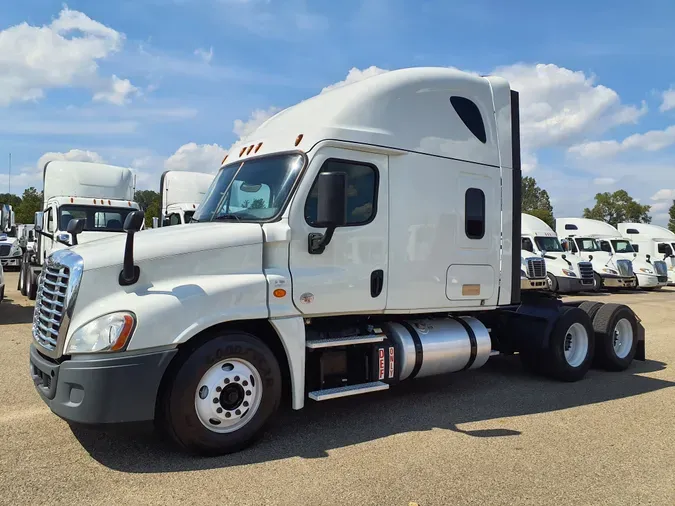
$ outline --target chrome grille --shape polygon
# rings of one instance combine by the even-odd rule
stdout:
[[[44,348],[48,350],[55,350],[60,328],[64,315],[66,294],[70,272],[69,267],[59,266],[46,266],[43,270],[40,278],[35,307],[33,323],[33,335],[36,341]]]
[[[11,245],[9,244],[2,244],[4,245],[0,245],[0,257],[2,257],[9,256],[11,248]]]
[[[654,261],[653,264],[656,272],[658,276],[667,276],[667,264],[663,261]]]
[[[623,259],[616,261],[617,269],[620,276],[625,277],[633,277],[634,275],[632,265],[632,261]]]
[[[80,256],[68,250],[60,250],[50,255],[43,267],[39,280],[33,319],[32,331],[33,337],[43,353],[54,358],[60,356],[73,307],[81,279],[83,268],[83,262]]]
[[[594,273],[592,263],[588,262],[579,262],[578,267],[581,279],[593,279]]]
[[[533,279],[542,279],[546,278],[546,267],[544,259],[540,258],[529,258],[526,260],[527,264],[527,270],[528,278]]]

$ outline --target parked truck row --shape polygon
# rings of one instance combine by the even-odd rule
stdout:
[[[645,358],[644,328],[629,306],[594,302],[564,303],[550,292],[521,290],[524,274],[531,272],[548,284],[547,261],[558,287],[572,286],[571,278],[587,279],[588,261],[564,253],[549,232],[532,225],[526,232],[534,246],[524,261],[515,246],[522,245],[519,95],[504,78],[493,76],[480,77],[446,68],[418,68],[393,71],[323,93],[278,113],[230,150],[188,223],[140,232],[145,215],[132,209],[123,221],[125,233],[58,249],[41,258],[29,367],[38,393],[54,413],[71,422],[98,424],[151,421],[183,449],[202,454],[223,454],[243,449],[258,437],[284,401],[298,411],[307,403],[384,391],[417,378],[481,368],[496,354],[517,354],[528,369],[563,381],[580,381],[592,365],[616,371]],[[55,203],[55,218],[73,196]],[[38,226],[57,233],[64,227],[49,229],[43,213]],[[91,213],[112,204],[91,202]]]

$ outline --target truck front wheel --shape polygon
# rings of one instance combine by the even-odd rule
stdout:
[[[179,359],[179,367],[173,368],[174,374],[161,395],[158,416],[163,431],[185,450],[204,455],[220,455],[238,451],[248,446],[260,436],[267,422],[281,404],[282,380],[278,362],[271,350],[258,337],[242,332],[228,332],[208,340]]]

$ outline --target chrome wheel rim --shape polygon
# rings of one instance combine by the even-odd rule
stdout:
[[[574,323],[567,330],[564,342],[564,354],[566,362],[572,367],[579,367],[584,361],[588,353],[589,343],[588,333],[585,327],[580,323]]]
[[[625,358],[629,353],[632,347],[634,338],[632,326],[628,320],[624,318],[618,321],[614,328],[613,335],[613,348],[617,357],[621,359]]]
[[[259,407],[262,397],[263,387],[261,377],[256,368],[249,362],[240,358],[230,358],[218,362],[208,369],[199,381],[195,393],[195,408],[198,418],[204,427],[216,433],[230,433],[240,429],[250,421]]]

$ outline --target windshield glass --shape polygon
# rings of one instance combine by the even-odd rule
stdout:
[[[539,250],[549,252],[563,252],[563,249],[558,238],[554,237],[535,237],[535,241]]]
[[[581,251],[588,252],[600,251],[600,248],[596,240],[591,238],[576,238],[577,245]]]
[[[59,208],[58,215],[58,220],[59,230],[63,231],[67,230],[68,223],[73,219],[86,219],[84,231],[117,232],[123,232],[123,225],[127,215],[137,210],[131,207],[126,208],[74,205],[64,205]]]
[[[611,242],[615,252],[618,253],[634,253],[635,251],[629,241],[621,240],[612,240]]]
[[[267,221],[277,216],[283,208],[293,186],[299,175],[304,163],[304,155],[297,153],[276,155],[231,164],[221,168],[193,217],[191,222],[224,221]]]
[[[196,212],[192,210],[190,211],[185,211],[184,213],[184,217],[185,223],[189,223],[195,213]]]

